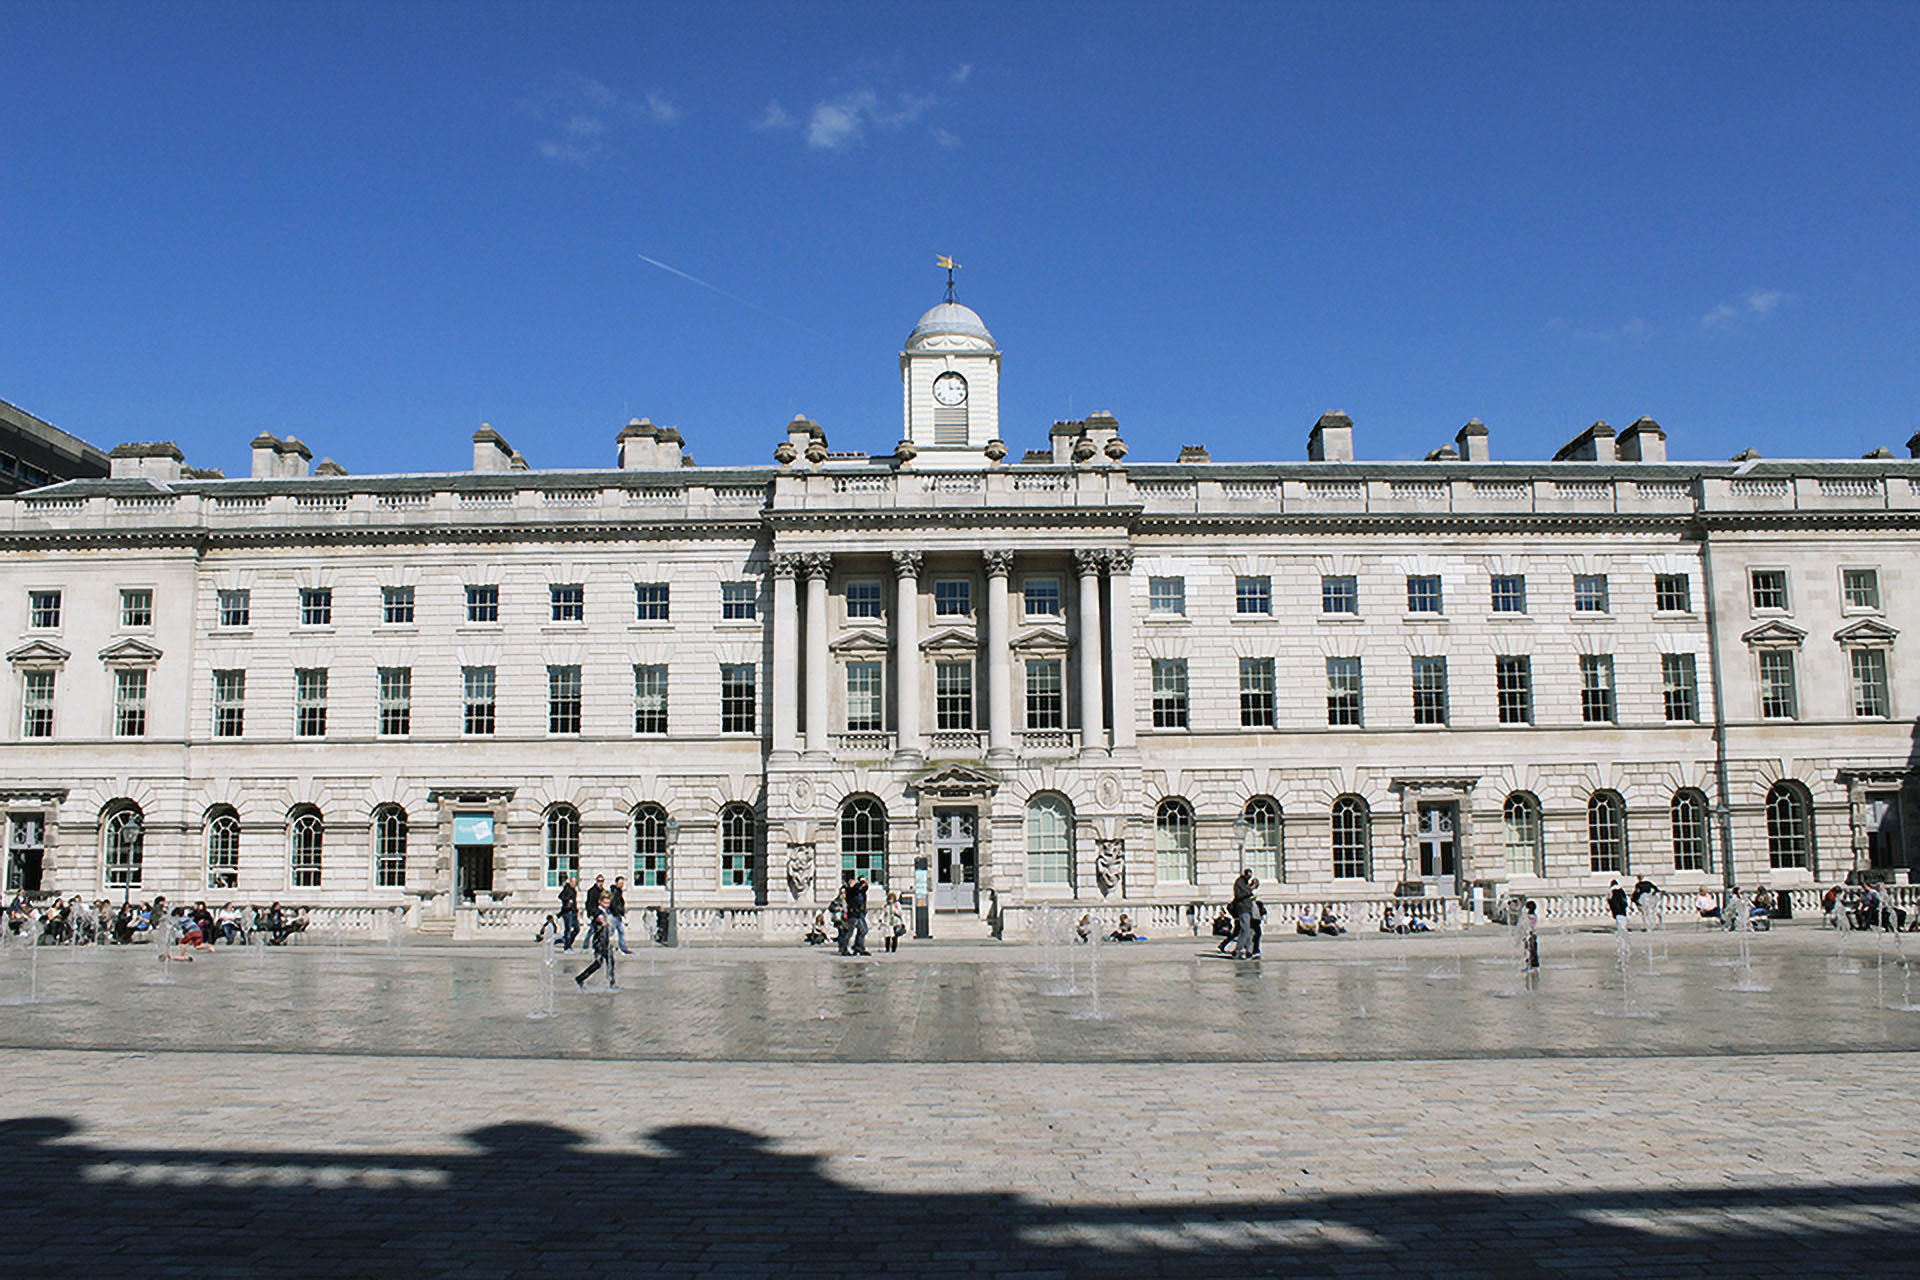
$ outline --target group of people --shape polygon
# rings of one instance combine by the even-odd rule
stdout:
[[[1835,885],[1822,896],[1822,907],[1828,924],[1861,930],[1920,931],[1920,913],[1912,913],[1894,904],[1879,883],[1869,881],[1859,886]]]
[[[871,956],[867,941],[870,929],[869,908],[870,882],[862,875],[847,870],[840,887],[830,905],[825,919],[818,913],[805,939],[809,945],[822,945],[828,940],[827,924],[831,923],[832,935],[838,954],[846,956]],[[897,953],[900,939],[906,934],[905,914],[897,893],[889,890],[879,914],[884,952]]]
[[[558,893],[558,912],[547,916],[536,934],[536,941],[552,940],[562,951],[572,951],[576,942],[581,941],[584,926],[584,949],[594,957],[592,963],[574,977],[577,986],[584,988],[586,979],[605,967],[609,989],[618,990],[615,954],[632,955],[625,935],[625,876],[617,876],[610,887],[604,875],[598,875],[586,893],[583,925],[580,894],[574,877],[562,875]]]
[[[1744,926],[1756,930],[1769,929],[1773,919],[1791,919],[1791,900],[1785,892],[1774,894],[1764,886],[1758,887],[1750,894],[1733,885],[1722,895],[1704,887],[1695,898],[1696,914],[1704,921],[1718,922],[1730,931]]]
[[[116,906],[108,899],[89,901],[78,895],[37,904],[19,892],[6,907],[5,927],[14,936],[32,936],[44,944],[123,945],[154,939],[181,952],[174,958],[186,958],[189,951],[211,951],[216,941],[236,945],[252,942],[258,934],[269,944],[284,944],[290,936],[308,930],[310,922],[305,909],[289,910],[276,901],[264,908],[227,902],[215,911],[203,901],[173,906],[161,895],[148,902],[124,901]]]
[[[1257,896],[1259,881],[1250,868],[1244,868],[1234,882],[1229,902],[1214,922],[1213,931],[1219,939],[1216,950],[1239,959],[1259,958],[1267,909]]]

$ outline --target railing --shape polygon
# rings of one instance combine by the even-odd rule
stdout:
[[[112,505],[115,510],[128,511],[142,511],[171,508],[178,502],[178,495],[174,494],[149,495],[122,497],[115,497],[112,501]]]
[[[929,751],[936,756],[961,756],[970,757],[979,756],[981,749],[981,734],[977,731],[940,730],[931,732],[927,736]]]
[[[1277,481],[1230,480],[1222,482],[1222,492],[1227,499],[1236,501],[1251,500],[1270,500],[1279,494],[1279,486]]]
[[[1554,489],[1559,496],[1572,500],[1583,501],[1609,501],[1613,494],[1613,486],[1611,481],[1599,480],[1568,480],[1554,482]]]
[[[264,510],[267,506],[267,498],[263,495],[238,495],[215,497],[214,502],[215,511],[229,511],[242,510],[253,511]]]
[[[892,489],[892,478],[887,475],[874,475],[870,476],[833,476],[833,491],[837,493],[886,491]]]
[[[838,754],[853,756],[874,756],[890,754],[893,749],[894,735],[886,732],[846,732],[829,734],[829,740],[833,750]]]
[[[1527,499],[1532,495],[1532,485],[1525,481],[1490,480],[1486,481],[1477,480],[1472,482],[1472,488],[1475,496],[1500,501]]]
[[[1018,735],[1019,748],[1023,754],[1034,755],[1072,753],[1078,749],[1079,735],[1077,731],[1059,730],[1026,730]]]
[[[485,490],[483,491],[462,492],[458,495],[460,504],[464,507],[502,507],[511,505],[513,498],[512,490]]]
[[[542,500],[545,506],[566,507],[589,507],[597,505],[600,491],[592,489],[542,490]]]
[[[386,509],[409,509],[422,508],[430,506],[433,494],[425,493],[383,493],[376,496],[376,506]]]
[[[628,491],[626,501],[628,505],[661,506],[685,503],[686,491],[683,486],[642,488]]]
[[[924,487],[927,492],[961,492],[970,493],[979,492],[983,486],[982,477],[975,475],[930,475],[925,478]]]
[[[1362,481],[1307,481],[1305,487],[1308,495],[1317,499],[1357,500],[1365,497],[1365,487]]]
[[[1785,478],[1748,478],[1729,481],[1729,492],[1738,497],[1783,497],[1790,496],[1792,489],[1791,481]]]
[[[1014,475],[1011,488],[1018,492],[1061,491],[1069,488],[1071,482],[1068,476],[1051,474],[1039,474],[1035,475]]]
[[[1818,490],[1823,496],[1836,497],[1854,497],[1877,498],[1881,492],[1881,484],[1877,478],[1823,478],[1818,480]]]
[[[346,494],[335,493],[311,495],[296,495],[294,501],[296,509],[307,511],[346,511],[348,503]]]
[[[767,494],[765,486],[721,486],[713,488],[714,502],[723,505],[758,506],[765,502]]]

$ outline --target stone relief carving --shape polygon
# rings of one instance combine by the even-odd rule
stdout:
[[[815,878],[815,845],[811,842],[789,842],[786,855],[786,877],[792,893],[797,897],[803,897],[810,890]]]
[[[1123,838],[1101,838],[1097,840],[1096,874],[1101,893],[1106,896],[1123,883],[1125,868],[1125,842]]]
[[[1013,557],[1012,551],[997,549],[984,551],[983,558],[988,576],[993,577],[1004,577],[1010,574]]]
[[[918,551],[895,550],[891,554],[897,575],[917,577],[920,573],[923,560],[923,553]]]

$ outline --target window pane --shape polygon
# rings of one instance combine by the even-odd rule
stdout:
[[[1623,874],[1626,868],[1625,814],[1623,806],[1618,797],[1609,792],[1596,793],[1589,801],[1590,870],[1596,873]]]
[[[1580,655],[1581,681],[1581,700],[1583,721],[1591,723],[1612,723],[1616,718],[1613,672],[1613,660],[1611,655]]]
[[[250,617],[250,591],[243,589],[237,590],[221,590],[218,595],[219,625],[223,627],[245,627],[249,625]]]
[[[1061,662],[1056,659],[1029,659],[1026,663],[1026,697],[1027,705],[1026,728],[1033,730],[1056,730],[1064,728],[1064,704],[1062,686]]]
[[[1678,871],[1704,871],[1709,869],[1705,797],[1698,792],[1688,790],[1676,793],[1671,805],[1671,825],[1674,869]]]
[[[1867,610],[1879,610],[1880,604],[1877,569],[1847,569],[1842,571],[1842,577],[1844,604],[1849,608]]]
[[[1656,576],[1655,595],[1655,609],[1662,612],[1691,612],[1690,579],[1687,574],[1662,574]]]
[[[497,623],[499,619],[499,589],[497,585],[479,585],[466,587],[467,619],[468,623]]]
[[[1407,612],[1422,614],[1437,614],[1443,612],[1442,586],[1440,577],[1436,575],[1416,575],[1407,577]]]
[[[378,672],[378,732],[385,737],[410,734],[411,673],[409,668],[380,668]]]
[[[720,882],[723,887],[751,887],[754,882],[753,873],[756,849],[756,825],[754,811],[746,805],[734,804],[726,807],[721,814],[721,867]]]
[[[846,583],[846,609],[848,618],[879,618],[883,616],[883,603],[881,582],[856,580]]]
[[[325,736],[327,719],[328,673],[326,669],[296,669],[295,674],[295,735],[305,737]]]
[[[1276,708],[1274,660],[1270,658],[1241,658],[1239,662],[1240,686],[1240,721],[1243,727],[1270,728],[1275,726]]]
[[[973,663],[965,661],[952,662],[940,662],[936,664],[936,728],[943,730],[969,730],[974,727],[972,678]]]
[[[1784,611],[1788,608],[1787,577],[1785,570],[1753,570],[1750,575],[1751,606],[1754,611]]]
[[[22,736],[28,738],[50,738],[53,733],[53,715],[57,672],[51,671],[28,671],[23,674],[23,713]]]
[[[857,662],[847,664],[846,675],[847,707],[847,731],[852,732],[878,732],[884,728],[884,708],[882,666],[876,662]]]
[[[634,669],[635,705],[634,731],[639,734],[662,734],[668,732],[668,710],[667,667],[663,665],[636,665]]]
[[[1508,875],[1544,875],[1544,864],[1540,813],[1537,801],[1517,793],[1508,797],[1503,808],[1503,821]]]
[[[291,884],[297,888],[312,888],[322,886],[324,827],[321,819],[317,814],[305,813],[297,816],[292,825],[290,858],[291,862]]]
[[[1607,612],[1609,607],[1608,582],[1605,574],[1593,575],[1574,575],[1574,607],[1577,612]]]
[[[1330,824],[1333,871],[1334,878],[1370,879],[1370,817],[1365,803],[1354,797],[1341,797],[1333,806]]]
[[[463,733],[470,736],[492,735],[495,731],[495,667],[463,667]]]
[[[668,621],[670,614],[669,583],[635,583],[636,621]]]
[[[331,626],[331,615],[332,593],[330,588],[306,588],[301,590],[301,624],[308,626]]]
[[[1166,883],[1193,883],[1195,873],[1193,816],[1191,810],[1183,800],[1171,799],[1161,802],[1156,815],[1156,879]]]
[[[1445,657],[1414,657],[1412,661],[1413,720],[1416,725],[1445,725],[1448,721],[1448,694],[1447,665]]]
[[[29,593],[29,627],[39,629],[52,629],[61,626],[61,593],[57,591],[37,591]]]
[[[382,618],[386,625],[412,625],[415,621],[415,589],[411,586],[390,586],[382,588]]]
[[[1072,866],[1072,825],[1071,812],[1065,801],[1057,796],[1037,797],[1029,804],[1027,818],[1028,881],[1037,884],[1067,884],[1071,882]]]
[[[1184,577],[1150,577],[1149,582],[1149,610],[1150,614],[1175,615],[1185,615]]]
[[[1270,615],[1272,611],[1271,580],[1266,576],[1241,576],[1236,579],[1236,613],[1243,615]]]
[[[1533,720],[1530,656],[1502,656],[1496,658],[1496,690],[1498,722],[1509,724],[1530,724]]]
[[[122,626],[126,628],[150,628],[153,624],[153,592],[149,589],[130,589],[121,591],[122,611]]]
[[[115,735],[121,737],[143,737],[146,731],[148,674],[145,670],[122,670],[115,673]]]
[[[1277,803],[1266,797],[1257,797],[1246,804],[1239,825],[1241,866],[1253,871],[1260,880],[1278,883],[1284,879],[1281,812]]]
[[[1695,656],[1691,654],[1662,654],[1663,694],[1665,717],[1668,722],[1696,722],[1699,718],[1699,705],[1696,681]]]
[[[1885,651],[1877,649],[1854,649],[1850,654],[1853,689],[1854,715],[1865,718],[1884,718],[1890,716],[1890,704]]]
[[[1770,719],[1794,719],[1797,715],[1797,697],[1793,652],[1785,650],[1764,650],[1759,653],[1759,668],[1762,717]]]
[[[1525,579],[1523,575],[1494,575],[1491,580],[1490,609],[1496,613],[1526,613]]]
[[[549,812],[545,825],[546,879],[548,887],[558,887],[563,877],[577,879],[579,873],[579,850],[580,824],[577,812],[569,806],[561,805]]]
[[[550,584],[550,621],[563,623],[584,621],[584,584]]]
[[[1358,615],[1357,578],[1350,576],[1322,576],[1322,613],[1331,614]]]
[[[1810,866],[1810,844],[1808,807],[1796,789],[1788,784],[1777,784],[1770,790],[1767,800],[1767,819],[1770,865],[1773,869],[1806,868]]]
[[[549,734],[577,734],[582,731],[583,705],[582,669],[578,666],[548,666],[549,686]]]
[[[1184,659],[1154,659],[1152,663],[1152,721],[1155,728],[1188,728],[1187,665]]]
[[[633,811],[633,875],[637,886],[662,886],[667,883],[669,848],[666,811],[657,804],[642,804]]]
[[[405,811],[396,806],[387,806],[378,811],[375,822],[375,887],[403,887],[405,883],[408,826]]]
[[[1357,657],[1330,657],[1325,660],[1327,683],[1327,717],[1329,725],[1344,726],[1357,726],[1362,724],[1362,676],[1361,659]]]
[[[934,587],[936,616],[971,616],[971,582],[967,580],[948,580],[936,580]]]
[[[757,664],[742,664],[722,664],[721,669],[721,731],[727,733],[753,733],[757,731]]]
[[[212,818],[206,828],[206,876],[208,889],[231,889],[237,887],[238,881],[240,829],[237,817],[230,813],[223,813]]]
[[[1027,617],[1058,617],[1062,611],[1060,579],[1050,578],[1027,578],[1023,584],[1024,612]]]
[[[721,584],[722,598],[722,619],[729,621],[751,621],[757,618],[757,584],[753,582],[732,582]]]

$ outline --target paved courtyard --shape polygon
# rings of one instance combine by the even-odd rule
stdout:
[[[245,948],[163,969],[148,948],[0,955],[0,1231],[17,1274],[465,1276],[512,1275],[1615,1275],[1920,1274],[1920,1116],[1906,1078],[1920,1066],[1920,1017],[1897,940],[1796,926],[1753,938],[1744,963],[1735,938],[1688,927],[1633,941],[1624,965],[1604,932],[1548,934],[1542,973],[1525,981],[1504,931],[1410,938],[1275,939],[1260,965],[1217,959],[1193,939],[1091,949],[941,943],[861,962],[799,948],[690,948],[624,960],[621,992],[574,990],[564,956],[546,1017],[546,970],[534,948]]]

